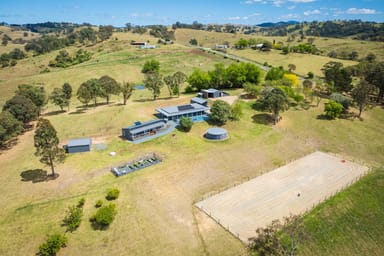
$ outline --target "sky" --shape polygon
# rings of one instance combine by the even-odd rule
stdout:
[[[20,24],[46,22],[57,22],[90,23],[96,25],[110,25],[122,27],[127,23],[138,25],[149,25],[158,24],[169,25],[178,21],[189,24],[195,21],[206,24],[210,23],[223,24],[248,24],[252,25],[264,22],[275,22],[292,20],[301,21],[347,20],[358,19],[369,21],[384,22],[384,0],[192,0],[102,0],[84,0],[80,1],[70,0],[61,1],[57,0],[46,1],[42,0],[0,0],[0,20],[12,24]]]

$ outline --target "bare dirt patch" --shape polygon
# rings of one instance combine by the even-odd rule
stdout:
[[[218,194],[197,203],[196,206],[202,210],[237,237],[244,242],[247,242],[249,238],[255,235],[255,230],[259,227],[265,226],[275,219],[280,219],[291,214],[301,214],[310,209],[325,199],[331,196],[352,183],[367,172],[368,168],[346,160],[317,151],[311,154],[290,163],[282,167]]]

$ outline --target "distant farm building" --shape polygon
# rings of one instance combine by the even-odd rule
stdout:
[[[136,46],[146,46],[147,44],[147,42],[137,42],[133,41],[135,42],[131,42],[131,45]]]
[[[208,113],[209,107],[196,103],[193,103],[189,104],[176,106],[172,106],[161,108],[157,108],[156,110],[161,118],[178,122],[181,117],[190,117],[194,122],[203,121],[208,117]]]
[[[92,141],[90,138],[82,138],[80,139],[75,139],[68,141],[67,145],[64,147],[67,153],[74,153],[87,152],[91,151]]]
[[[156,47],[156,45],[150,45],[146,44],[148,45],[141,45],[140,48],[143,49],[155,49]]]
[[[162,119],[155,119],[157,120],[152,120],[147,122],[141,123],[142,122],[137,122],[132,126],[130,126],[126,128],[122,128],[122,137],[123,137],[129,140],[134,141],[141,138],[154,135],[160,131],[166,128],[167,122],[166,120]]]
[[[215,45],[214,49],[219,50],[224,50],[229,48],[229,46],[227,45],[223,45],[215,44]]]
[[[216,98],[226,96],[228,96],[228,94],[222,91],[215,89],[211,88],[209,89],[205,89],[200,92],[202,93],[197,95],[201,95],[204,98]]]

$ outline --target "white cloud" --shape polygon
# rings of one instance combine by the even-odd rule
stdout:
[[[131,13],[130,16],[135,18],[146,17],[151,17],[154,15],[151,13]]]
[[[248,4],[253,4],[258,3],[265,4],[268,2],[265,0],[248,0],[243,3]]]
[[[307,3],[314,2],[317,0],[288,0],[289,2],[300,3]]]
[[[289,10],[292,10],[296,8],[296,6],[292,5],[294,6],[290,6],[286,8]]]
[[[234,16],[236,17],[229,17],[228,20],[239,20],[242,18],[238,16]]]
[[[275,7],[279,7],[285,2],[283,0],[273,0],[273,5],[277,6]]]
[[[286,14],[288,15],[284,15],[279,18],[281,20],[297,19],[301,18],[300,17],[299,15],[295,14]]]
[[[373,9],[362,8],[360,9],[354,8],[350,8],[345,12],[348,14],[377,14],[377,11]]]
[[[316,15],[321,14],[321,11],[316,9],[316,10],[309,11],[305,11],[303,14],[306,16],[312,15]]]

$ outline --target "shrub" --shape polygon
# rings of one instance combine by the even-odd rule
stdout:
[[[109,189],[109,191],[107,193],[106,199],[109,200],[114,200],[118,198],[120,193],[120,191],[116,188],[111,188],[113,189]]]
[[[210,117],[214,123],[215,122],[218,125],[223,125],[227,122],[231,115],[230,105],[226,102],[222,100],[217,100],[212,104]]]
[[[330,100],[334,101],[342,105],[344,109],[348,109],[351,104],[351,100],[347,97],[339,93],[332,93],[330,96]]]
[[[95,204],[96,209],[97,208],[99,208],[103,205],[103,201],[101,200],[97,200]]]
[[[83,214],[83,209],[75,206],[72,206],[68,208],[67,214],[64,219],[63,221],[63,225],[67,227],[67,231],[73,232],[74,231],[80,226]]]
[[[50,235],[47,239],[47,241],[39,246],[39,255],[44,256],[49,256],[56,255],[56,254],[60,249],[61,248],[66,246],[68,240],[64,235],[58,234],[52,234],[54,235]]]
[[[243,115],[243,106],[241,101],[237,100],[236,100],[231,107],[231,114],[230,118],[233,120],[240,120],[240,119]]]
[[[111,224],[114,219],[115,215],[117,214],[116,205],[112,203],[108,205],[100,207],[97,211],[94,216],[92,216],[90,220],[93,222],[94,222],[101,227],[105,227]]]
[[[179,122],[180,129],[186,132],[189,132],[191,129],[193,125],[193,122],[191,118],[183,116],[183,117],[180,118],[180,124]]]
[[[331,119],[335,119],[335,118],[339,117],[343,110],[343,106],[341,104],[331,100],[325,105],[325,110],[324,108],[325,114],[326,116]]]
[[[82,208],[84,206],[85,202],[85,198],[81,198],[78,202],[77,206],[78,208]]]

